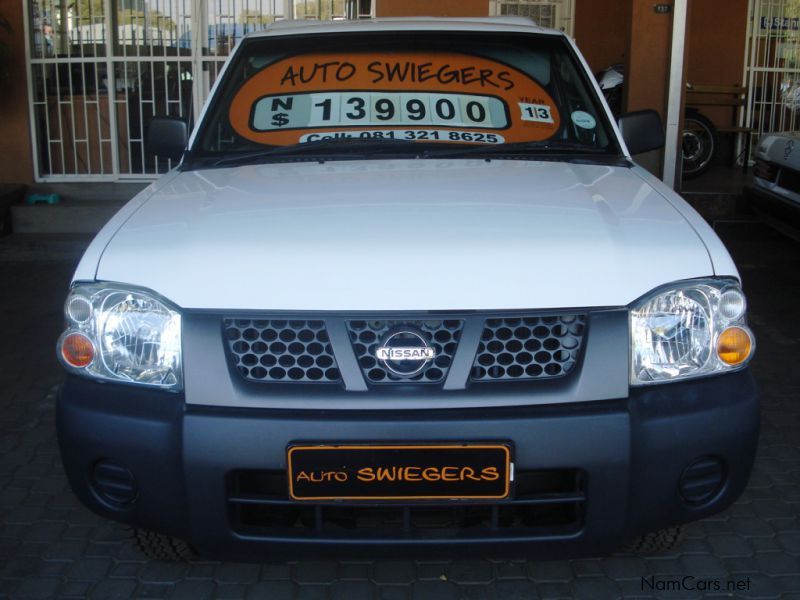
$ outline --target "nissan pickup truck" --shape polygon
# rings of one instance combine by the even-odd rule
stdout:
[[[569,37],[518,18],[444,20],[420,18],[337,22],[282,22],[245,37],[228,59],[193,130],[178,118],[154,117],[147,131],[149,150],[176,166],[135,197],[99,232],[78,265],[65,304],[66,327],[56,349],[67,374],[57,402],[57,427],[64,469],[77,497],[96,513],[129,525],[148,556],[179,559],[192,555],[247,560],[315,554],[354,555],[511,552],[530,557],[602,555],[632,542],[639,551],[675,544],[682,524],[724,510],[742,493],[751,471],[759,427],[759,399],[748,365],[755,348],[739,273],[720,239],[689,205],[631,158],[664,144],[659,115],[641,110],[614,121],[585,61]]]

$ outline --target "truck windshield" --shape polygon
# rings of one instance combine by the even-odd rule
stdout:
[[[545,153],[619,157],[620,151],[595,93],[569,44],[560,36],[527,34],[495,34],[476,32],[381,32],[368,33],[271,36],[247,38],[232,60],[205,117],[190,157],[218,164],[313,154],[330,159],[353,157],[411,157],[467,154],[496,156]]]

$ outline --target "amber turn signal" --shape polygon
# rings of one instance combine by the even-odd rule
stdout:
[[[752,341],[749,332],[740,327],[733,326],[725,329],[720,335],[717,344],[717,352],[720,359],[725,363],[732,366],[740,365],[748,359],[752,350]]]
[[[61,354],[67,364],[77,368],[82,368],[90,365],[93,360],[95,352],[94,347],[90,339],[82,333],[70,333],[63,338],[61,345]]]

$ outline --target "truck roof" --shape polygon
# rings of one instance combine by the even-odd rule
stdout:
[[[255,38],[282,35],[296,35],[318,33],[344,33],[376,31],[485,31],[511,33],[533,33],[549,35],[565,35],[560,31],[539,26],[532,19],[516,16],[504,16],[488,17],[461,18],[412,17],[325,21],[315,20],[285,20],[277,21],[263,30],[247,34],[245,38]]]

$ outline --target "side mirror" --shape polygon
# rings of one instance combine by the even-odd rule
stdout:
[[[146,150],[150,153],[173,160],[180,160],[188,141],[188,127],[186,121],[173,117],[157,116],[152,118],[148,126],[145,143]]]
[[[619,118],[618,125],[619,129],[631,155],[635,155],[663,148],[665,144],[665,136],[662,122],[659,113],[654,110],[643,110],[625,114]]]

